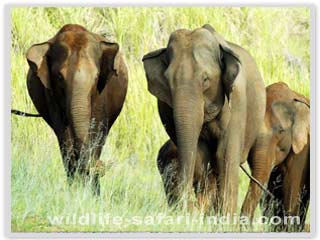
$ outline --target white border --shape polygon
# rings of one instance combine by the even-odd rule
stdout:
[[[113,1],[96,1],[91,4],[81,1],[68,0],[70,4],[65,4],[63,0],[57,0],[53,3],[48,1],[35,2],[12,1],[4,0],[0,2],[2,8],[3,18],[0,35],[3,39],[0,50],[3,53],[0,73],[3,73],[0,90],[1,102],[1,125],[0,133],[3,133],[0,143],[0,152],[2,156],[4,182],[1,186],[2,192],[0,196],[0,201],[5,200],[1,207],[0,212],[5,213],[1,219],[1,232],[4,237],[49,238],[59,238],[63,237],[82,238],[86,237],[95,238],[107,237],[140,238],[203,238],[222,238],[233,237],[240,238],[257,237],[260,239],[265,237],[280,238],[288,237],[292,238],[301,237],[316,237],[316,211],[319,212],[319,208],[316,208],[316,192],[315,176],[316,168],[316,96],[316,50],[319,51],[316,47],[316,28],[316,1],[307,1],[303,4],[297,4],[284,1],[281,2],[273,0],[266,2],[243,1],[239,3],[227,0],[222,1],[225,4],[214,3],[202,0],[196,2],[188,0],[177,0],[174,5],[171,0],[166,0],[161,3],[154,1],[145,2],[140,0],[130,1],[123,0]],[[11,43],[10,38],[11,34],[10,17],[10,8],[20,6],[66,6],[93,6],[98,7],[123,6],[183,6],[187,7],[196,6],[224,6],[277,7],[300,6],[311,8],[311,40],[310,44],[311,52],[310,56],[311,60],[311,81],[310,85],[311,111],[311,167],[311,188],[310,211],[310,223],[311,233],[150,233],[146,232],[126,233],[11,233],[10,227],[11,223],[10,196],[10,112],[11,105],[10,94],[10,53]],[[317,190],[319,190],[319,184],[317,184]],[[319,163],[317,166],[319,172]]]

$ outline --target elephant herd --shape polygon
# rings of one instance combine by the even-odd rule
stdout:
[[[147,54],[142,58],[149,92],[157,98],[159,115],[169,138],[159,151],[157,163],[169,205],[188,209],[199,208],[208,214],[237,214],[240,165],[247,161],[251,170],[251,181],[240,214],[253,220],[255,210],[259,202],[265,211],[277,216],[298,215],[301,219],[303,227],[309,203],[310,193],[309,179],[310,131],[310,107],[308,99],[290,89],[285,83],[279,82],[266,87],[253,57],[241,47],[224,39],[212,26],[207,24],[194,30],[179,29],[171,33],[167,46]],[[31,46],[26,55],[29,66],[27,81],[28,92],[39,114],[53,130],[57,137],[68,181],[72,183],[76,173],[90,183],[95,194],[100,195],[100,177],[104,175],[104,163],[99,160],[103,146],[110,129],[120,113],[126,96],[128,81],[127,67],[117,44],[76,24],[69,24],[62,27],[54,37],[45,42]],[[265,191],[258,185],[257,181],[268,189],[271,194],[264,196]]]

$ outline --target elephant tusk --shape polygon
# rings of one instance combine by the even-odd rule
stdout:
[[[28,113],[13,109],[11,109],[11,114],[14,114],[19,116],[28,117],[41,117],[41,115],[39,114],[34,114]]]
[[[273,199],[275,199],[275,196],[266,188],[255,178],[249,174],[249,173],[241,163],[240,166],[240,167],[249,178],[253,181],[266,193]]]

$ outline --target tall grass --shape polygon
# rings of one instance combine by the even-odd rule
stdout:
[[[134,7],[114,8],[73,8],[13,8],[12,13],[11,77],[12,107],[29,112],[36,112],[27,92],[26,85],[26,75],[28,68],[24,55],[26,51],[32,44],[46,41],[54,35],[64,24],[71,23],[81,24],[91,31],[113,37],[120,45],[129,69],[129,88],[123,111],[112,128],[105,145],[101,160],[105,161],[109,167],[105,177],[101,178],[102,192],[100,199],[94,198],[86,187],[73,185],[70,189],[66,183],[66,178],[55,135],[42,119],[12,116],[11,155],[12,173],[11,197],[12,231],[208,231],[225,230],[220,226],[213,226],[209,224],[173,225],[121,225],[113,224],[105,226],[93,225],[88,226],[74,225],[52,225],[48,220],[48,216],[66,215],[103,212],[125,217],[155,215],[161,213],[177,215],[182,213],[171,211],[167,206],[160,176],[156,166],[156,156],[159,148],[168,138],[158,116],[155,97],[148,93],[145,76],[141,60],[144,53],[166,46],[170,33],[179,28],[193,29],[209,23],[228,40],[236,43],[247,49],[255,58],[266,84],[283,81],[297,91],[309,97],[310,62],[309,53],[309,25],[310,11],[306,8],[225,8],[221,7],[211,8],[138,8]],[[248,186],[248,178],[241,173],[240,180],[239,209]],[[262,226],[256,226],[255,231],[265,230]]]

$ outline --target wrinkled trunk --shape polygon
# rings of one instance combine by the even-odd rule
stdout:
[[[70,107],[71,121],[74,137],[74,147],[76,157],[78,160],[79,170],[84,170],[88,160],[89,151],[86,146],[88,143],[91,115],[91,106],[90,97],[87,89],[83,89],[79,88],[73,90],[71,96],[70,103]]]
[[[180,89],[175,92],[174,96],[173,110],[174,108],[174,118],[176,130],[179,164],[180,167],[179,172],[179,177],[181,181],[181,185],[179,187],[180,197],[186,196],[189,199],[184,199],[189,201],[191,196],[189,195],[193,193],[192,187],[196,157],[197,153],[197,148],[198,140],[203,120],[203,107],[202,98],[195,96],[195,92],[192,88],[191,91],[187,89]]]

